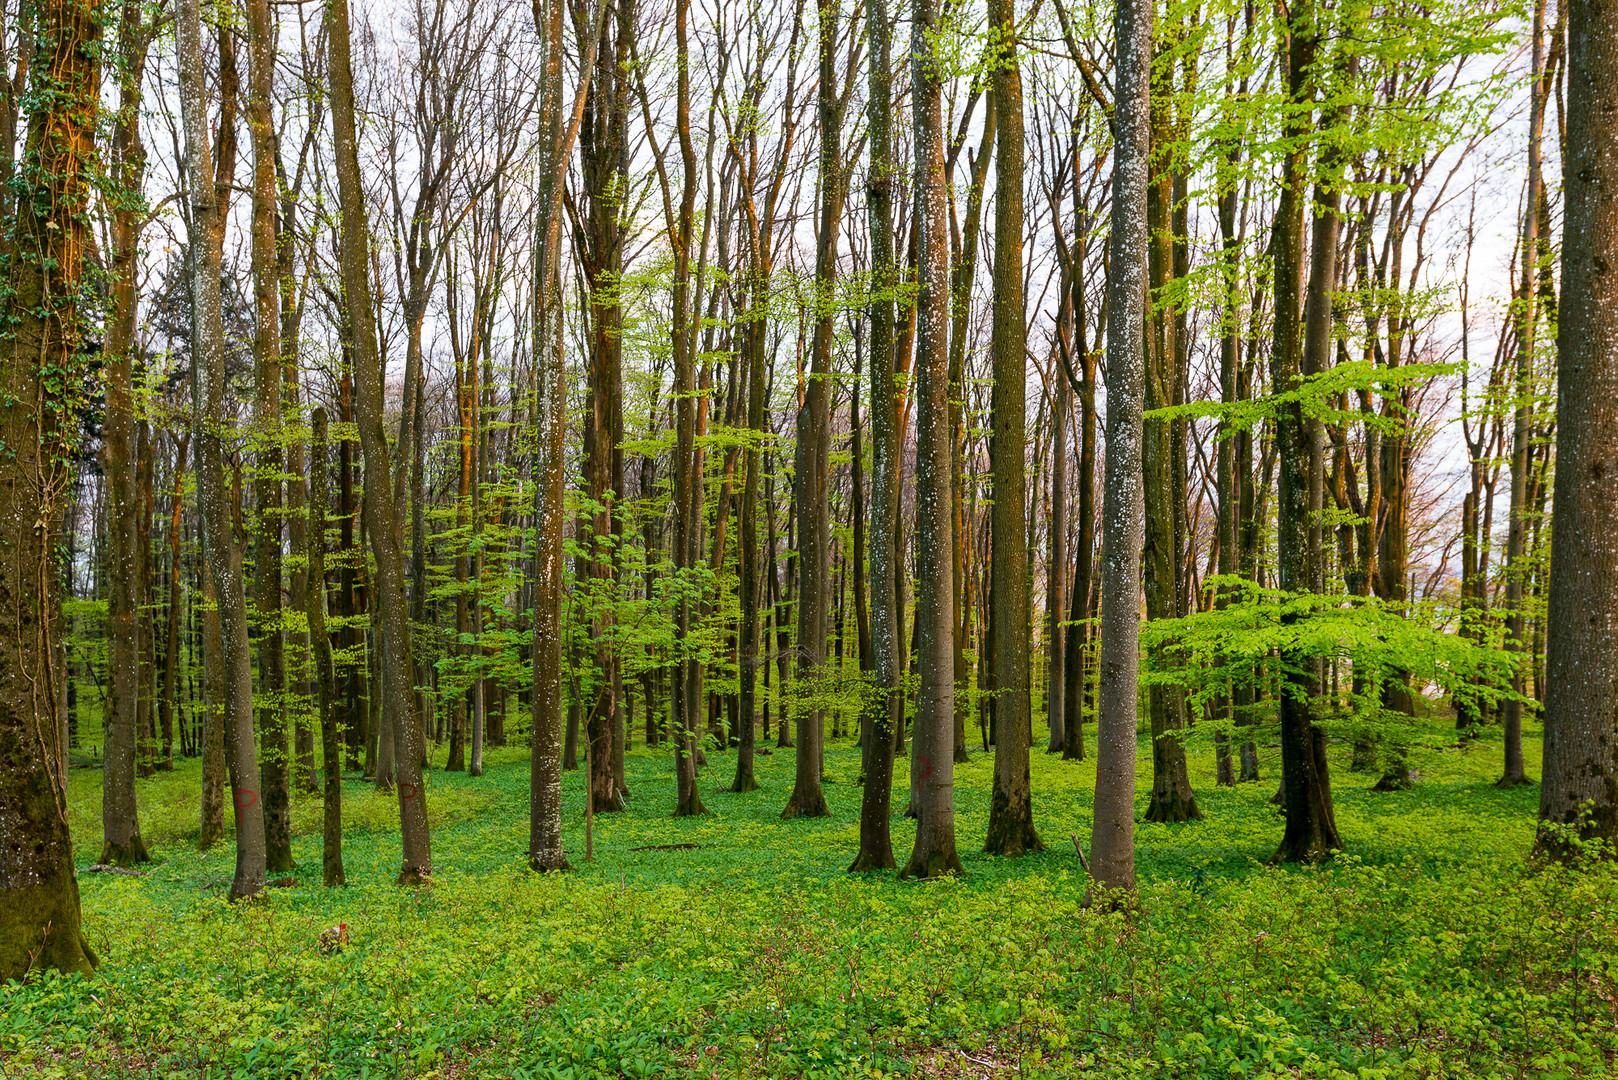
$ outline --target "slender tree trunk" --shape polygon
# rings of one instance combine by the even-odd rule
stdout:
[[[1558,357],[1557,447],[1550,574],[1544,737],[1538,847],[1556,854],[1568,852],[1570,836],[1550,826],[1569,826],[1584,840],[1618,841],[1618,744],[1613,727],[1618,711],[1618,299],[1609,278],[1618,261],[1618,192],[1602,180],[1618,174],[1618,74],[1610,60],[1618,45],[1618,10],[1584,0],[1571,0],[1568,27],[1568,129]]]
[[[325,622],[325,511],[328,499],[327,472],[327,430],[325,409],[316,408],[312,414],[311,475],[307,556],[308,579],[314,586],[306,591],[305,609],[313,653],[315,684],[314,704],[321,730],[323,785],[323,880],[327,888],[346,884],[342,853],[341,797],[341,766],[337,724],[331,700],[333,668],[331,648]]]
[[[866,0],[866,26],[869,46],[868,105],[869,158],[866,193],[871,252],[871,339],[870,420],[872,441],[871,556],[872,599],[871,636],[874,685],[865,696],[865,735],[862,745],[862,788],[859,851],[849,871],[868,871],[895,867],[890,831],[895,729],[902,726],[902,695],[899,689],[897,560],[894,534],[899,513],[899,446],[893,386],[895,261],[893,248],[892,205],[898,170],[892,146],[891,33],[886,0]]]
[[[288,872],[295,866],[291,855],[290,766],[286,713],[286,670],[281,616],[282,570],[282,493],[281,398],[282,370],[276,229],[277,182],[271,109],[275,47],[269,0],[247,0],[249,71],[246,117],[253,151],[253,175],[250,243],[255,321],[254,352],[255,384],[254,420],[260,445],[254,483],[256,504],[254,578],[259,663],[261,767],[263,772],[267,867],[270,873]]]
[[[1527,187],[1525,191],[1519,253],[1521,281],[1515,303],[1517,348],[1514,390],[1510,509],[1504,565],[1507,650],[1519,653],[1525,652],[1525,580],[1530,571],[1525,564],[1529,509],[1531,420],[1534,409],[1533,367],[1538,327],[1536,279],[1540,257],[1539,244],[1540,201],[1544,198],[1541,141],[1548,95],[1543,46],[1546,0],[1536,0],[1532,14],[1530,109]],[[1502,703],[1504,769],[1498,786],[1511,787],[1532,783],[1527,775],[1522,744],[1522,701],[1514,695]],[[1526,693],[1526,661],[1518,667],[1512,678],[1513,695]]]
[[[141,586],[137,462],[135,450],[134,358],[138,298],[135,278],[143,211],[137,199],[115,207],[109,221],[111,295],[102,345],[106,371],[106,414],[102,452],[110,556],[107,624],[109,689],[103,726],[104,757],[102,775],[103,863],[126,867],[149,859],[139,829],[135,787],[137,767]],[[112,165],[119,185],[138,191],[144,179],[145,155],[140,136],[139,116],[146,47],[139,2],[125,0],[121,6],[119,52],[129,66],[120,71],[120,108],[113,138]]]
[[[224,679],[221,625],[213,576],[205,553],[199,563],[200,592],[204,610],[201,617],[202,633],[203,685],[202,781],[198,848],[207,852],[224,834],[224,790],[226,785],[225,728],[228,718],[224,708]]]
[[[230,499],[223,472],[224,414],[224,342],[221,311],[221,251],[227,186],[214,183],[208,128],[198,0],[180,0],[176,7],[176,32],[191,207],[191,282],[198,501],[204,546],[219,605],[224,721],[224,746],[235,814],[237,853],[235,874],[229,895],[233,900],[257,895],[264,887],[266,868],[266,835],[252,713],[252,670],[241,550],[232,533]],[[222,62],[230,73],[222,97],[235,94],[229,37],[221,37]],[[221,150],[221,173],[226,155],[234,155],[233,146]]]
[[[916,395],[919,403],[916,450],[917,468],[918,688],[914,753],[919,760],[916,843],[901,875],[931,878],[962,870],[955,839],[953,746],[954,694],[952,575],[953,526],[948,393],[948,332],[950,285],[941,93],[944,63],[938,49],[942,18],[937,0],[912,0],[912,109],[915,156],[915,227],[919,232],[916,360]]]
[[[402,837],[400,884],[421,884],[430,880],[431,853],[422,774],[421,732],[413,717],[410,692],[411,652],[404,595],[402,554],[393,509],[392,476],[383,422],[383,382],[368,276],[368,238],[358,156],[347,0],[332,0],[330,44],[331,101],[342,226],[342,266],[345,294],[353,325],[357,416],[361,447],[368,475],[364,494],[375,572],[381,646],[381,688],[385,716],[391,719],[395,748]]]

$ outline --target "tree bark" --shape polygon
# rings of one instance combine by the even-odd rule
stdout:
[[[1131,889],[1135,886],[1134,796],[1141,576],[1144,512],[1140,482],[1144,385],[1144,323],[1148,270],[1146,203],[1150,142],[1149,88],[1152,8],[1145,0],[1117,0],[1114,18],[1118,57],[1116,83],[1111,251],[1108,281],[1106,453],[1102,513],[1103,574],[1101,603],[1097,743],[1097,771],[1091,863],[1092,879],[1106,889]]]
[[[854,873],[895,867],[890,831],[895,729],[902,724],[902,696],[899,690],[897,579],[899,571],[894,534],[899,511],[899,447],[894,398],[894,263],[892,207],[897,171],[892,142],[891,32],[886,0],[867,0],[869,159],[866,190],[871,258],[870,342],[870,418],[872,449],[872,489],[870,510],[871,636],[874,685],[866,691],[859,851],[849,869]]]
[[[916,446],[917,473],[918,685],[914,753],[921,761],[917,799],[918,820],[914,848],[900,876],[931,878],[963,870],[956,847],[954,809],[953,712],[954,685],[952,577],[953,524],[948,391],[948,334],[950,287],[941,91],[945,65],[938,48],[942,17],[937,0],[912,0],[912,110],[915,157],[915,228],[918,232],[918,280],[915,373],[918,410]]]
[[[36,968],[90,974],[98,960],[81,931],[80,902],[67,819],[66,776],[62,766],[57,666],[52,635],[61,629],[55,530],[62,519],[59,501],[71,485],[73,440],[80,402],[73,399],[84,378],[83,331],[77,306],[83,283],[84,256],[90,245],[88,205],[100,84],[100,12],[96,3],[57,0],[34,7],[34,99],[20,175],[14,178],[16,246],[0,253],[0,267],[10,288],[6,336],[0,339],[0,433],[6,450],[0,465],[0,663],[0,982],[23,978]]]
[[[1610,58],[1618,48],[1618,9],[1585,0],[1570,0],[1568,30],[1568,132],[1558,354],[1557,447],[1554,482],[1555,521],[1551,540],[1544,743],[1537,847],[1556,854],[1567,852],[1571,836],[1550,827],[1567,826],[1585,840],[1618,840],[1618,511],[1618,297],[1611,268],[1618,263],[1618,195],[1609,179],[1618,175],[1618,78]]]
[[[1295,107],[1287,128],[1295,142],[1285,159],[1281,194],[1272,240],[1275,263],[1275,309],[1271,380],[1276,394],[1292,392],[1329,347],[1331,273],[1336,244],[1317,254],[1314,270],[1327,276],[1313,283],[1309,313],[1314,332],[1306,342],[1307,328],[1299,326],[1304,277],[1304,225],[1310,204],[1306,152],[1300,140],[1309,133],[1315,97],[1314,72],[1317,30],[1312,2],[1292,7],[1287,59],[1290,96]],[[1275,857],[1279,861],[1314,861],[1342,847],[1332,809],[1323,731],[1315,723],[1315,700],[1322,688],[1318,660],[1300,654],[1282,655],[1286,670],[1280,703],[1282,758],[1282,807],[1287,818],[1283,838]],[[1323,453],[1320,422],[1307,418],[1300,403],[1283,405],[1275,422],[1280,480],[1277,519],[1279,586],[1284,592],[1324,591],[1320,517],[1323,501]],[[1294,612],[1283,617],[1283,624],[1296,623],[1301,617]]]
[[[341,796],[341,765],[337,725],[330,694],[334,684],[332,654],[325,621],[325,512],[328,499],[327,466],[327,418],[324,409],[316,408],[312,414],[311,471],[307,557],[309,588],[306,593],[305,606],[315,671],[315,707],[321,732],[323,784],[323,882],[327,888],[346,884],[342,853]]]
[[[103,846],[101,863],[128,867],[149,859],[139,828],[135,786],[139,733],[141,569],[139,494],[135,448],[134,357],[138,301],[135,277],[144,207],[137,198],[115,200],[109,223],[111,295],[102,345],[106,371],[106,414],[102,452],[110,560],[108,579],[108,652],[109,688],[103,727]],[[139,191],[144,179],[145,159],[139,124],[147,36],[138,2],[127,0],[120,6],[119,53],[125,60],[120,72],[120,106],[113,137],[111,165],[117,182],[128,191]]]
[[[221,309],[221,256],[228,183],[216,183],[209,144],[199,0],[180,0],[176,7],[176,34],[191,209],[190,233],[193,367],[199,516],[203,531],[203,543],[219,607],[224,721],[224,748],[235,814],[238,853],[230,894],[232,901],[256,895],[263,891],[266,871],[266,836],[253,716],[251,659],[241,548],[232,531],[230,497],[224,475],[224,342]],[[234,74],[229,37],[221,35],[221,62],[227,73],[222,98],[234,95]],[[235,150],[232,144],[221,147],[221,173]]]
[[[249,72],[246,116],[253,153],[250,242],[255,328],[253,351],[255,380],[254,419],[258,447],[254,483],[256,508],[254,581],[261,704],[259,713],[267,866],[270,873],[288,872],[295,866],[291,853],[290,764],[286,715],[286,679],[284,641],[281,625],[283,501],[281,474],[283,466],[281,408],[282,367],[276,232],[277,181],[275,163],[275,134],[271,113],[275,48],[269,0],[246,0],[249,48]]]
[[[1023,208],[1024,158],[1023,107],[1013,0],[993,0],[989,12],[997,47],[993,70],[993,92],[997,131],[993,330],[993,377],[991,467],[993,472],[992,545],[992,596],[994,625],[999,632],[994,657],[996,694],[994,698],[995,764],[985,852],[1013,856],[1044,849],[1033,823],[1030,770],[1031,717],[1029,660],[1031,619],[1028,572],[1028,536],[1023,516],[1026,499],[1026,338],[1023,274]]]
[[[331,100],[342,230],[342,276],[353,329],[357,420],[367,474],[364,497],[374,560],[382,655],[381,674],[383,707],[393,732],[401,816],[402,860],[399,884],[425,884],[431,877],[431,853],[422,774],[421,732],[413,717],[410,689],[411,653],[403,584],[402,552],[394,517],[391,467],[383,422],[383,372],[379,356],[369,282],[368,235],[358,156],[347,0],[331,0]]]

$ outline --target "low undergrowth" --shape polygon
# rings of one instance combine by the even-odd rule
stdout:
[[[144,831],[163,861],[143,877],[81,874],[87,932],[104,960],[94,980],[46,977],[0,990],[0,1076],[501,1077],[1207,1076],[1410,1077],[1608,1075],[1618,1048],[1618,872],[1611,863],[1527,870],[1536,790],[1494,790],[1498,746],[1453,747],[1439,728],[1411,754],[1418,781],[1410,792],[1372,794],[1375,774],[1334,773],[1338,821],[1350,851],[1316,869],[1265,866],[1280,833],[1273,772],[1261,783],[1215,790],[1210,759],[1192,754],[1202,822],[1139,826],[1140,902],[1122,911],[1089,907],[1070,833],[1088,841],[1093,765],[1035,755],[1035,818],[1049,851],[1013,861],[980,856],[993,758],[980,754],[957,770],[964,877],[922,884],[843,873],[857,847],[858,751],[834,744],[825,758],[831,819],[779,821],[793,776],[790,750],[759,759],[759,792],[726,794],[733,757],[713,751],[702,781],[709,817],[674,820],[668,755],[639,749],[629,756],[630,811],[596,820],[594,860],[585,863],[580,774],[565,778],[571,873],[544,877],[525,871],[527,764],[522,750],[492,751],[486,777],[433,773],[435,884],[423,892],[397,889],[396,803],[355,782],[345,786],[347,889],[319,887],[319,801],[299,800],[295,852],[309,876],[252,904],[228,906],[229,841],[207,855],[194,851],[196,764],[141,783]],[[71,794],[81,866],[96,857],[100,774],[76,769]],[[338,956],[320,955],[319,933],[346,921],[352,941]],[[908,853],[911,824],[894,818],[896,856]],[[1150,754],[1142,754],[1139,807],[1149,791]]]

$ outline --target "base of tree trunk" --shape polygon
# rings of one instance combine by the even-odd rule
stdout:
[[[1537,782],[1523,773],[1512,775],[1505,775],[1494,784],[1495,788],[1506,789],[1518,787],[1535,785]]]
[[[728,790],[733,793],[742,794],[758,790],[761,788],[752,773],[748,772],[744,775],[738,775]]]
[[[101,864],[123,868],[152,861],[151,857],[141,837],[135,835],[127,845],[121,846],[105,843],[100,857],[97,861]]]
[[[787,804],[780,815],[782,819],[821,817],[831,816],[822,791],[817,790],[811,793],[805,794],[794,791]]]
[[[1255,782],[1260,779],[1258,757],[1255,743],[1250,741],[1243,744],[1240,750],[1240,769],[1238,779],[1238,783]]]
[[[702,802],[694,784],[689,800],[678,803],[673,816],[678,817],[706,815],[709,811]]]
[[[407,865],[403,865],[395,883],[401,886],[426,886],[431,884],[431,872],[429,867]]]
[[[924,880],[940,878],[946,875],[965,873],[957,852],[932,851],[923,856],[914,853],[898,875],[901,879],[915,878]]]
[[[1010,857],[1019,857],[1026,854],[1046,850],[1035,829],[1029,802],[1024,800],[1020,807],[1013,807],[1010,800],[998,790],[992,794],[988,831],[983,851],[988,854]]]
[[[1387,793],[1409,790],[1413,787],[1413,782],[1407,769],[1386,771],[1371,788],[1372,792]]]
[[[564,854],[559,852],[553,857],[530,854],[527,865],[530,870],[542,873],[567,871],[571,868]]]
[[[890,851],[885,856],[861,852],[848,868],[848,873],[864,873],[896,869],[896,863]]]
[[[1341,849],[1341,845],[1332,838],[1319,833],[1294,838],[1290,836],[1284,837],[1281,845],[1269,862],[1277,864],[1300,862],[1317,863],[1329,858]]]
[[[64,859],[60,874],[68,880],[7,889],[3,892],[3,912],[0,916],[0,942],[4,943],[0,958],[0,983],[23,979],[29,974],[47,969],[68,973],[93,974],[100,960],[81,932],[79,895],[70,860]],[[48,930],[47,935],[41,940],[41,930]]]
[[[1144,821],[1158,823],[1181,823],[1202,819],[1203,815],[1196,803],[1195,797],[1178,791],[1171,790],[1165,793],[1154,791],[1144,816]]]

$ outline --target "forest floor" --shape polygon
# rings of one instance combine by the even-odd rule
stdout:
[[[1320,868],[1267,867],[1282,830],[1273,796],[1279,751],[1262,746],[1263,782],[1215,789],[1211,747],[1191,746],[1191,770],[1204,820],[1182,825],[1138,824],[1139,906],[1126,911],[1089,910],[1071,833],[1088,842],[1095,765],[1034,754],[1034,814],[1047,851],[1013,861],[982,855],[993,755],[976,752],[957,771],[957,828],[966,874],[927,884],[844,872],[858,847],[858,750],[835,740],[825,755],[827,819],[780,821],[792,780],[791,750],[758,759],[759,792],[728,794],[734,754],[712,751],[700,781],[709,816],[674,820],[671,754],[637,747],[628,757],[629,811],[596,817],[593,860],[585,862],[581,773],[567,773],[563,793],[571,873],[543,876],[526,871],[528,768],[524,749],[491,750],[485,777],[431,772],[434,884],[424,891],[397,889],[397,802],[356,781],[344,783],[346,889],[321,888],[319,797],[302,796],[294,807],[299,884],[232,908],[223,899],[234,861],[230,842],[196,852],[197,762],[138,783],[143,832],[161,861],[140,877],[81,872],[86,933],[103,961],[94,980],[45,978],[0,989],[0,1077],[964,1077],[1193,1076],[1413,1077],[1610,1075],[1618,1055],[1618,872],[1611,863],[1528,871],[1538,788],[1499,790],[1499,731],[1463,749],[1439,723],[1413,751],[1414,789],[1373,794],[1374,774],[1349,772],[1347,744],[1333,744],[1335,812],[1348,851]],[[100,771],[71,772],[71,819],[82,871],[99,853]],[[352,939],[339,955],[320,955],[320,932],[345,921]],[[1141,744],[1137,809],[1150,791],[1150,745]],[[905,860],[914,825],[894,817],[895,857]],[[907,759],[898,761],[895,806],[904,807]]]

